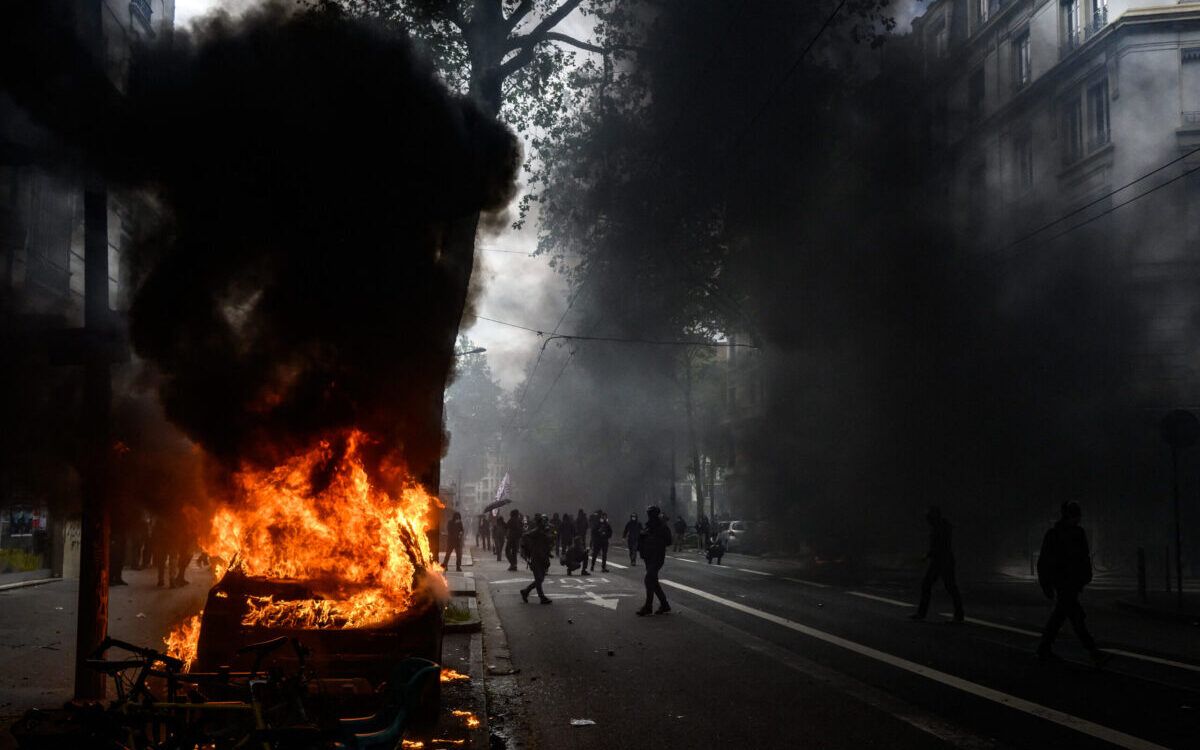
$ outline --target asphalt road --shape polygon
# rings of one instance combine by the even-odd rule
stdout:
[[[491,597],[507,636],[531,728],[530,746],[552,748],[630,747],[807,747],[1192,748],[1200,746],[1200,641],[1196,627],[1116,615],[1092,600],[1094,634],[1118,656],[1103,670],[1093,667],[1067,626],[1056,647],[1064,662],[1045,666],[1034,658],[1038,629],[1049,608],[1032,587],[981,587],[966,590],[969,622],[959,625],[938,614],[923,622],[910,622],[912,591],[894,584],[834,584],[787,564],[731,555],[720,568],[693,553],[671,555],[661,576],[674,612],[666,616],[634,617],[642,596],[642,568],[616,567],[589,579],[567,578],[555,563],[547,590],[554,605],[523,604],[517,592],[530,573],[512,573],[485,555],[476,556],[475,576],[489,581]],[[950,611],[945,592],[935,592],[933,613]],[[623,548],[613,548],[615,563],[628,563]],[[595,725],[572,726],[571,719],[590,719]]]

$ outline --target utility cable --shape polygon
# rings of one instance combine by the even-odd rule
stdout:
[[[1185,159],[1200,152],[1200,146],[1187,152],[1103,195],[1047,223],[1000,248],[995,252],[1003,252],[1023,243],[1041,233],[1086,210]],[[1051,238],[1051,241],[1063,235],[1059,234]],[[1124,205],[1131,201],[1127,201]]]

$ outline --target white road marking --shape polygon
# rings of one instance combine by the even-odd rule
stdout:
[[[679,589],[711,601],[795,631],[816,639],[993,702],[1057,724],[1129,750],[1168,750],[1162,746],[1099,724],[967,680],[802,624],[695,588],[664,579],[659,581],[664,585]]]
[[[740,571],[762,576],[766,576],[770,577],[774,575],[774,574],[767,572],[759,571],[751,569],[737,568],[734,569]]]
[[[602,597],[588,590],[585,594],[585,603],[588,603],[612,610],[616,610],[619,603],[619,599]]]
[[[831,588],[828,584],[821,583],[813,581],[789,577],[784,577],[785,580],[809,586],[820,588]]]
[[[1200,672],[1200,665],[1186,663],[1125,650],[1107,648],[1102,650],[1112,654],[1191,671]],[[1039,632],[969,617],[965,617],[966,621],[972,623],[996,629],[1004,630],[1040,639],[1041,633]],[[951,613],[939,613],[943,616],[950,617]]]
[[[609,566],[624,570],[628,568],[627,566],[610,561],[608,564]]]
[[[868,599],[903,607],[910,608],[914,606],[912,603],[866,593],[865,592],[847,591],[849,595]]]
[[[531,578],[514,578],[505,580],[490,581],[494,585],[500,585],[518,583],[530,583],[535,579]]]
[[[677,560],[682,562],[699,564],[700,561],[687,558],[672,556],[670,556],[670,559]]]

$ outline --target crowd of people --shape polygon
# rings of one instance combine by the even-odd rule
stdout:
[[[609,572],[608,556],[614,528],[606,511],[599,509],[589,513],[580,507],[576,512],[524,515],[515,508],[506,514],[481,514],[476,517],[475,548],[495,553],[497,561],[507,560],[509,571],[516,571],[518,559],[523,559],[534,574],[534,581],[521,592],[525,601],[535,589],[542,604],[552,603],[541,587],[554,558],[565,568],[566,575],[591,576],[599,562],[601,572]],[[633,512],[623,528],[621,537],[628,548],[629,564],[636,567],[639,557],[645,565],[646,603],[636,614],[669,613],[670,607],[657,578],[670,548],[680,550],[689,526],[681,516],[673,522],[654,505],[647,509],[645,523]],[[463,537],[461,516],[456,511],[447,526],[447,545],[443,567],[448,569],[451,552],[461,555]],[[705,517],[695,527],[704,550],[716,540],[707,534],[711,528]],[[657,599],[658,609],[652,607]]]
[[[126,515],[115,512],[111,522],[109,566],[109,586],[129,585],[123,576],[124,569],[141,570],[149,568],[157,571],[157,586],[175,588],[187,586],[186,572],[194,560],[205,566],[208,561],[203,554],[196,556],[197,547],[195,534],[183,512],[165,512],[157,515],[139,511]]]

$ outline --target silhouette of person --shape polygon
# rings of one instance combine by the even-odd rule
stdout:
[[[541,604],[549,604],[553,601],[546,596],[543,590],[543,583],[550,564],[550,555],[553,544],[553,532],[549,529],[544,515],[536,514],[533,527],[521,537],[520,543],[521,555],[529,565],[535,580],[520,591],[523,601],[528,602],[530,592],[536,588]]]
[[[660,509],[656,506],[650,506],[647,510],[647,522],[639,537],[638,549],[646,566],[644,581],[646,592],[646,599],[643,607],[635,613],[639,616],[652,614],[652,606],[655,596],[659,602],[657,614],[665,614],[671,610],[657,576],[665,562],[666,552],[673,542],[670,529],[660,516]]]
[[[677,517],[674,523],[674,531],[675,535],[674,544],[674,551],[679,552],[683,543],[687,528],[687,524],[682,515]]]
[[[925,516],[930,526],[930,548],[925,558],[929,563],[921,588],[921,599],[916,613],[910,619],[921,620],[926,616],[931,598],[933,585],[940,576],[953,601],[955,622],[962,622],[964,618],[963,606],[956,580],[955,561],[952,548],[952,525],[943,517],[939,506],[931,506]]]
[[[562,540],[560,532],[561,522],[559,514],[556,511],[551,517],[547,526],[547,530],[550,534],[553,540],[552,549],[552,555],[561,557],[562,544]]]
[[[1055,606],[1045,626],[1037,652],[1040,659],[1045,662],[1059,660],[1052,650],[1053,643],[1064,621],[1069,620],[1080,641],[1089,652],[1093,661],[1100,667],[1113,657],[1098,648],[1085,623],[1085,615],[1079,600],[1080,592],[1092,579],[1092,565],[1086,534],[1079,524],[1082,516],[1081,506],[1076,502],[1064,502],[1061,507],[1061,519],[1045,534],[1037,567],[1039,583],[1047,597],[1055,601]]]
[[[594,571],[597,555],[601,556],[602,572],[608,572],[607,565],[607,555],[609,547],[609,540],[612,534],[612,528],[605,513],[600,510],[596,524],[592,531],[592,552],[590,569]]]
[[[636,562],[638,551],[638,542],[643,527],[638,518],[637,514],[631,514],[629,520],[625,526],[623,532],[623,536],[627,543],[631,566],[636,566]]]
[[[502,561],[504,542],[506,535],[506,525],[504,519],[497,514],[492,520],[492,534],[493,548],[495,552],[497,561]]]
[[[703,551],[709,546],[710,542],[711,525],[707,517],[702,513],[698,520],[696,527],[698,535],[698,551]]]
[[[558,537],[558,542],[560,549],[561,559],[565,559],[572,545],[575,534],[575,527],[573,518],[569,512],[564,512],[561,516]]]
[[[487,527],[487,516],[481,513],[477,518],[474,547],[487,550],[488,544],[489,531]]]
[[[589,526],[589,522],[584,510],[580,507],[575,518],[575,526],[573,535],[582,538],[586,550],[587,536]]]
[[[461,571],[461,562],[465,531],[460,512],[455,511],[447,526],[447,545],[442,567],[447,570],[451,553],[455,553],[456,571]]]
[[[517,571],[518,546],[524,531],[522,519],[518,510],[515,509],[510,512],[509,518],[506,524],[505,554],[509,562],[509,571]]]

